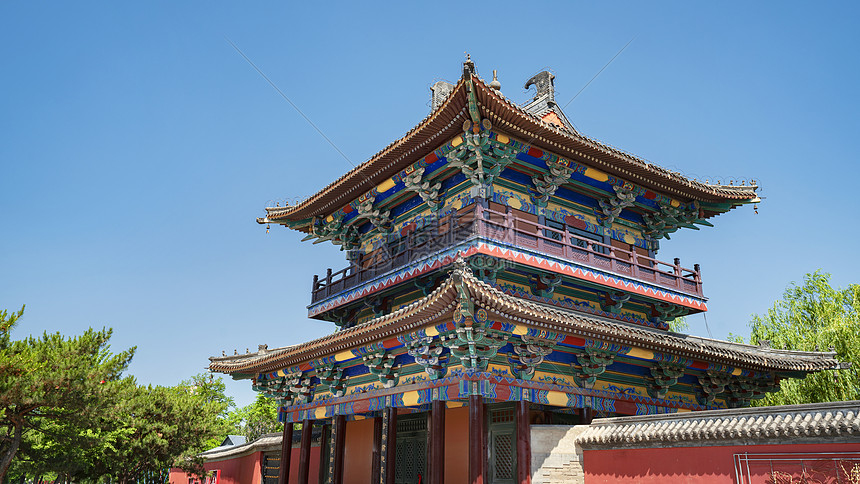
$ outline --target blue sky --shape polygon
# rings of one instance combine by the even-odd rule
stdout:
[[[660,259],[701,264],[710,310],[706,319],[715,338],[744,333],[751,314],[764,312],[789,283],[818,268],[831,273],[838,286],[858,282],[857,200],[860,60],[857,3],[745,2],[694,3],[596,2],[389,3],[204,2],[0,3],[0,49],[4,66],[0,84],[0,308],[28,307],[16,336],[48,330],[76,335],[89,327],[114,327],[113,348],[139,347],[130,371],[142,382],[170,385],[205,369],[209,356],[266,343],[271,347],[303,342],[330,332],[333,326],[305,318],[312,275],[345,265],[343,255],[332,247],[300,243],[301,235],[279,228],[268,233],[254,222],[269,202],[305,198],[352,167],[244,61],[226,40],[233,40],[356,165],[416,125],[429,111],[429,86],[438,78],[456,82],[466,50],[485,79],[497,68],[504,93],[518,103],[528,99],[521,85],[540,69],[554,70],[558,101],[566,103],[632,38],[630,45],[565,111],[583,133],[694,178],[759,180],[764,198],[757,216],[749,206],[713,219],[716,227],[676,234],[662,245]],[[228,384],[240,405],[253,399],[249,382]],[[689,318],[693,334],[707,335],[703,317]]]

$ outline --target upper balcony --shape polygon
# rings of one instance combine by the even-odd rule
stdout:
[[[314,276],[312,290],[312,303],[318,302],[439,251],[475,237],[482,238],[580,264],[591,268],[608,271],[632,279],[703,298],[700,269],[697,263],[692,270],[681,266],[678,258],[672,263],[657,260],[641,253],[634,248],[627,249],[589,239],[573,228],[551,222],[554,226],[539,223],[536,216],[494,203],[496,209],[483,207],[479,203],[462,208],[454,215],[444,217],[432,226],[412,232],[386,247],[366,256],[347,267],[335,272],[328,268],[325,277]]]

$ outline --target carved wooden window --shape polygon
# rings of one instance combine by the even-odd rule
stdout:
[[[511,404],[504,404],[489,408],[487,417],[488,425],[488,465],[490,484],[514,484],[516,477],[516,442],[515,409]]]

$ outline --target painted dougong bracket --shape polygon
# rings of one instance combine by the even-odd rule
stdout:
[[[421,336],[406,343],[408,350],[408,354],[414,358],[416,363],[423,367],[425,371],[432,380],[436,380],[444,377],[447,372],[448,358],[447,354],[443,355],[444,349],[440,342],[436,342],[433,337],[425,336]]]
[[[561,275],[553,274],[540,274],[536,276],[529,274],[529,282],[532,293],[537,296],[547,298],[552,298],[555,290],[561,283],[562,279]]]
[[[333,365],[326,366],[320,366],[317,370],[317,377],[319,378],[320,382],[318,389],[321,391],[329,391],[336,397],[341,397],[344,395],[346,386],[345,381],[346,379],[343,374],[343,370]]]
[[[647,229],[644,234],[656,240],[664,237],[669,239],[668,234],[674,232],[683,227],[699,230],[694,224],[706,225],[710,226],[711,224],[701,218],[701,210],[698,202],[694,201],[686,205],[682,205],[676,207],[661,200],[658,204],[660,208],[660,212],[653,214],[644,214],[642,217]]]
[[[709,370],[705,374],[697,376],[701,389],[701,394],[697,395],[697,399],[701,405],[709,406],[713,404],[718,394],[724,392],[727,386],[731,381],[731,375],[723,372]]]
[[[576,360],[578,364],[578,368],[574,368],[574,382],[579,386],[583,388],[589,389],[593,388],[598,376],[605,372],[606,368],[611,365],[617,355],[615,352],[591,348],[585,348],[583,352],[576,354]]]
[[[508,357],[512,372],[516,378],[524,380],[532,380],[536,369],[552,351],[554,341],[522,335],[522,342],[513,345],[513,354]]]
[[[383,349],[363,356],[363,361],[370,373],[377,377],[382,384],[384,388],[391,388],[395,386],[399,379],[399,369],[394,369],[395,355],[388,353]]]
[[[374,208],[375,197],[371,196],[358,204],[358,217],[366,219],[378,230],[385,235],[390,232],[392,228],[390,214],[390,210],[383,211],[379,209]]]
[[[678,380],[685,372],[686,366],[682,364],[661,361],[656,363],[650,369],[651,376],[648,387],[648,394],[653,398],[664,398],[670,388],[676,384]]]
[[[425,167],[419,167],[404,177],[403,182],[407,190],[417,193],[432,211],[438,211],[442,206],[443,201],[439,194],[441,187],[441,183],[439,182],[432,184],[427,179],[423,178]]]
[[[530,190],[530,198],[535,205],[541,207],[546,207],[549,200],[554,194],[560,186],[567,182],[576,169],[561,163],[557,160],[551,160],[546,162],[549,172],[533,176],[532,181],[534,188]]]
[[[606,312],[613,313],[618,313],[622,308],[624,304],[630,300],[631,295],[623,292],[611,292],[605,294],[603,299],[600,300],[601,309]]]
[[[505,260],[489,256],[478,255],[470,258],[468,262],[476,277],[489,284],[495,284],[498,272],[504,270],[507,263]]]
[[[488,198],[492,191],[492,186],[495,179],[505,168],[513,162],[519,150],[513,146],[499,142],[490,138],[491,122],[485,118],[480,124],[476,125],[469,121],[464,122],[463,142],[447,154],[449,166],[457,168],[468,178],[472,186],[472,196],[478,196]]]
[[[595,209],[595,214],[600,225],[606,228],[611,228],[613,222],[620,214],[622,210],[635,204],[636,195],[632,190],[618,185],[613,186],[616,195],[604,200],[599,200],[599,210]]]

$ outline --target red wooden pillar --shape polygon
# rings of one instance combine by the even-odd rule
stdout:
[[[484,417],[484,404],[482,395],[469,395],[469,484],[484,484],[486,481],[486,461],[484,449],[485,432]]]
[[[313,420],[305,419],[302,423],[301,446],[300,450],[298,474],[298,484],[308,484],[309,480],[309,469],[311,449]]]
[[[292,441],[294,425],[292,422],[285,422],[284,427],[282,440],[281,457],[278,480],[279,484],[288,484],[290,467],[292,445]]]
[[[530,432],[529,405],[529,401],[518,401],[516,411],[516,434],[517,482],[520,484],[531,484],[531,453]]]
[[[374,430],[371,467],[371,484],[380,484],[380,479],[381,461],[382,457],[381,453],[382,435],[382,417],[378,416],[374,418]]]
[[[584,425],[590,425],[593,419],[593,409],[588,407],[586,407],[581,410],[582,422],[580,422]]]
[[[394,484],[395,481],[396,447],[397,413],[397,409],[393,407],[389,407],[385,409],[387,421],[386,438],[386,448],[384,449],[385,457],[385,484]]]
[[[332,484],[342,484],[343,480],[344,456],[344,449],[346,426],[345,415],[339,415],[334,418],[334,432],[333,432],[335,440],[334,445],[334,456],[333,454],[334,466],[332,480]]]
[[[430,415],[430,454],[428,474],[429,474],[429,484],[443,484],[444,482],[445,423],[445,417],[446,405],[444,401],[436,400],[431,402]]]
[[[331,425],[324,423],[320,427],[320,448],[319,452],[320,460],[318,472],[318,478],[317,482],[321,484],[326,482],[327,474],[329,469],[328,460],[324,458],[327,455],[325,450],[331,448],[329,441],[331,437]]]

